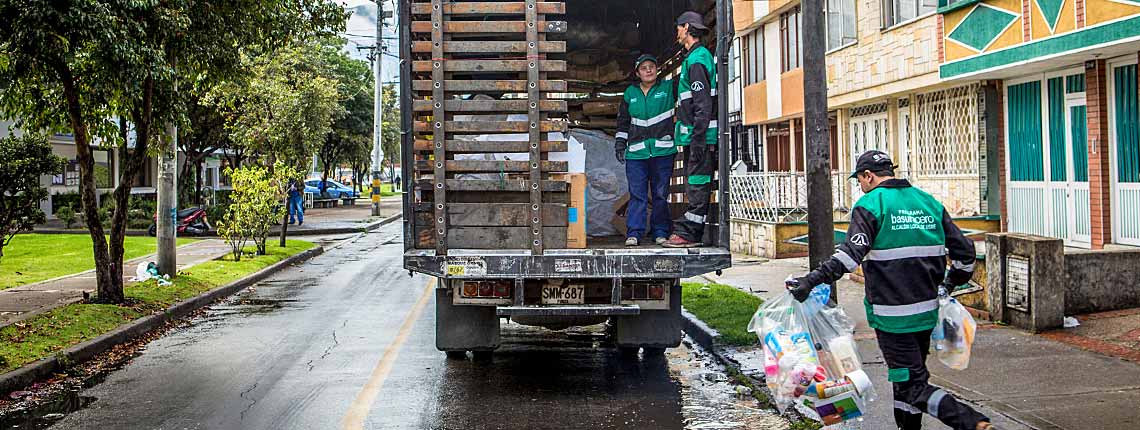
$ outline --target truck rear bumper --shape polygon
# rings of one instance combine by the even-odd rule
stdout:
[[[639,315],[641,311],[638,305],[588,305],[574,306],[558,305],[556,306],[506,306],[497,308],[497,313],[499,317],[512,316],[628,316]]]
[[[469,250],[451,249],[446,256],[437,256],[434,250],[417,249],[406,252],[404,256],[405,268],[412,271],[446,279],[541,278],[687,278],[731,267],[731,253],[724,248],[702,247],[685,249],[654,249],[567,249],[547,250],[543,255],[532,255],[529,250]]]

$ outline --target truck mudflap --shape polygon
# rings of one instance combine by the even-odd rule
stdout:
[[[437,256],[434,250],[415,249],[405,253],[405,269],[445,279],[543,278],[687,278],[731,267],[731,254],[727,249],[704,247],[686,249],[647,249],[549,250],[542,255],[531,255],[528,250],[449,250],[447,256]]]

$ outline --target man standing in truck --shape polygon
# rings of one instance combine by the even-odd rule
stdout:
[[[832,284],[862,264],[866,283],[864,304],[869,325],[875,330],[879,346],[888,367],[888,380],[893,384],[895,425],[902,430],[919,430],[922,426],[922,412],[929,414],[955,430],[987,430],[992,428],[988,418],[959,401],[942,389],[928,383],[929,373],[925,362],[929,352],[932,331],[937,324],[939,285],[947,291],[970,280],[975,267],[976,253],[973,242],[964,236],[941,203],[925,192],[914,187],[906,180],[894,178],[895,165],[885,152],[869,151],[859,157],[852,178],[857,179],[864,194],[853,208],[846,241],[838,246],[834,255],[809,274],[798,278],[789,278],[786,282],[796,300],[804,302],[814,287],[822,283]],[[950,270],[946,270],[947,256],[951,262]]]
[[[666,242],[671,226],[668,198],[668,191],[676,150],[673,140],[674,127],[673,120],[675,99],[672,82],[668,80],[658,81],[657,59],[653,55],[643,54],[635,61],[635,70],[640,82],[629,86],[625,91],[618,113],[615,146],[615,157],[625,165],[630,196],[627,213],[627,233],[626,246],[637,246],[647,231],[653,235],[656,244],[660,245]],[[646,226],[647,204],[651,195],[652,212],[649,216],[649,227]]]
[[[709,213],[713,174],[717,167],[716,150],[717,146],[716,69],[713,56],[709,50],[700,44],[700,39],[709,32],[700,14],[690,11],[681,14],[676,21],[677,39],[687,53],[677,80],[678,99],[676,113],[675,144],[683,147],[687,180],[686,191],[688,206],[682,217],[674,221],[674,233],[663,245],[667,247],[684,248],[701,246],[706,219]]]

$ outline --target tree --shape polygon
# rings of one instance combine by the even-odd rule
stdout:
[[[178,176],[180,205],[201,205],[203,165],[207,157],[222,149],[231,147],[229,134],[225,126],[225,119],[215,107],[208,104],[202,99],[206,92],[199,87],[187,92],[188,101],[187,126],[179,130],[180,136],[177,142],[179,150],[185,157]]]
[[[276,222],[282,209],[281,202],[287,192],[289,180],[301,174],[298,170],[279,160],[271,170],[256,164],[228,170],[234,189],[232,196],[233,201],[226,215],[219,224],[219,231],[231,247],[235,260],[240,260],[245,243],[252,240],[256,247],[258,255],[265,255],[267,238],[271,228]]]
[[[178,95],[176,82],[218,81],[240,74],[242,53],[264,46],[278,46],[312,34],[334,32],[343,27],[345,14],[339,5],[326,0],[264,0],[203,4],[189,0],[82,0],[71,2],[44,0],[0,1],[0,83],[0,110],[19,119],[18,126],[37,131],[72,132],[75,138],[82,210],[93,244],[98,289],[97,302],[123,303],[122,266],[129,196],[134,181],[147,158],[155,154],[163,125],[184,120],[186,100]],[[92,214],[98,213],[92,144],[115,149],[121,156],[119,184],[114,191],[109,241],[104,228]]]
[[[396,164],[401,163],[400,117],[400,113],[398,105],[398,99],[395,85],[391,84],[387,84],[382,87],[382,103],[384,104],[382,118],[382,146],[384,153],[384,161],[389,169],[390,173],[389,177],[394,177],[396,173],[394,169]]]
[[[343,41],[338,39],[325,42],[321,49],[322,56],[329,69],[330,75],[336,81],[340,108],[332,124],[332,128],[318,149],[317,154],[321,163],[322,179],[327,179],[337,166],[346,161],[351,164],[351,157],[356,154],[363,148],[370,148],[371,143],[373,114],[374,110],[372,77],[368,63],[348,57],[341,48]]]
[[[12,136],[0,138],[0,259],[3,255],[3,248],[8,245],[17,233],[30,230],[36,224],[45,222],[45,215],[39,206],[40,202],[48,197],[48,192],[40,183],[41,176],[55,174],[63,171],[66,160],[52,154],[51,147],[45,136],[28,135],[20,137]]]

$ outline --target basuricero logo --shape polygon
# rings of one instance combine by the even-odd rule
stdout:
[[[860,246],[868,246],[869,240],[865,233],[857,233],[851,237],[850,242],[855,245]]]
[[[703,82],[697,81],[692,83],[691,88],[692,91],[697,92],[702,91],[704,88]]]

